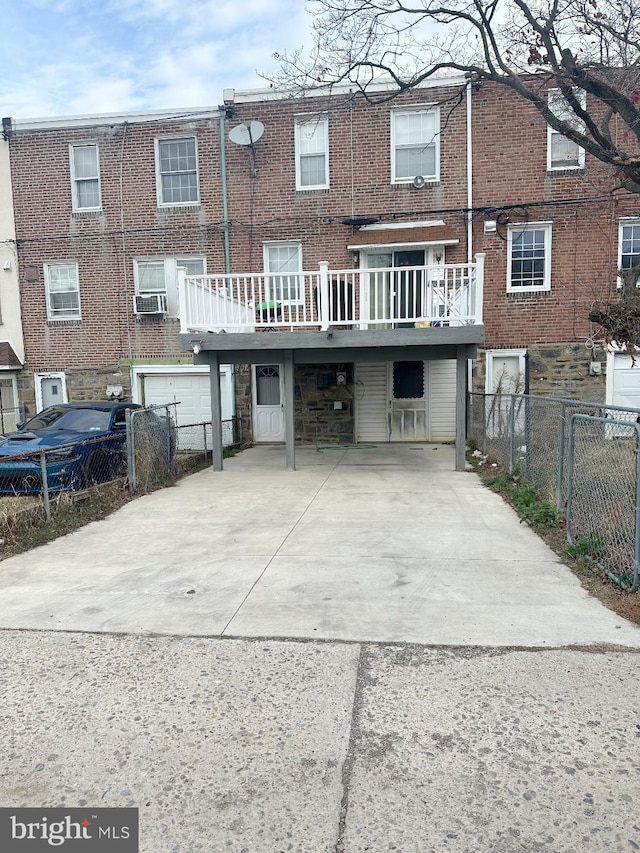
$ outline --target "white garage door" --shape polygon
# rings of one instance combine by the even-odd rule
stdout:
[[[615,354],[613,358],[613,374],[612,381],[608,389],[607,400],[610,404],[631,409],[640,409],[640,359],[635,356],[635,365],[630,356]]]
[[[145,405],[159,405],[177,402],[176,411],[177,425],[183,427],[194,425],[189,429],[180,429],[178,436],[178,449],[211,449],[211,429],[210,425],[205,429],[201,424],[211,421],[211,404],[209,372],[180,371],[169,373],[141,373],[141,380]],[[221,397],[223,426],[223,444],[227,446],[233,443],[233,429],[231,421],[234,412],[233,399],[233,387],[230,367],[222,366],[220,372]]]

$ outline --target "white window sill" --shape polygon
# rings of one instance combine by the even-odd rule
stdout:
[[[425,182],[423,186],[419,188],[414,186],[414,179],[391,180],[391,186],[403,188],[404,187],[416,189],[422,189],[433,186],[436,186],[440,184],[440,180],[437,178],[425,178]]]
[[[198,201],[196,202],[186,202],[171,204],[158,204],[158,210],[165,211],[170,211],[172,212],[182,210],[191,210],[195,208],[199,208],[202,204]]]
[[[71,213],[75,216],[87,217],[96,216],[102,215],[104,212],[103,208],[93,208],[91,209],[74,209]]]
[[[510,295],[524,294],[526,295],[548,293],[552,290],[550,284],[549,286],[537,287],[507,287],[507,294]]]

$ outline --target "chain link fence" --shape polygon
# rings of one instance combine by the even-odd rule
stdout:
[[[177,403],[126,410],[127,466],[129,488],[131,492],[147,492],[167,484],[173,475],[176,452],[176,413]]]
[[[177,411],[178,403],[129,411],[127,418],[128,481],[131,492],[149,491],[162,486],[176,477],[210,463],[213,449],[213,429],[211,421],[183,424],[178,424]],[[222,440],[224,449],[244,446],[244,430],[242,418],[234,418],[222,422]]]
[[[112,427],[112,434],[22,453],[19,447],[37,438],[35,434],[23,431],[8,433],[0,447],[0,540],[15,538],[13,534],[23,525],[33,528],[58,515],[61,509],[73,513],[77,500],[98,492],[94,487],[115,489],[120,496],[113,504],[126,499],[122,493],[145,493],[173,482],[178,477],[212,464],[212,422],[176,425],[177,403],[161,406],[123,410],[121,421],[116,420]],[[240,417],[222,423],[223,445],[227,452],[244,446],[247,432]]]
[[[638,468],[639,464],[640,427],[634,422],[582,415],[571,415],[569,430],[567,475],[568,491],[566,516],[568,541],[574,547],[574,553],[583,553],[594,559],[621,588],[636,590],[639,585],[640,543],[638,487],[640,481]]]
[[[77,492],[127,475],[126,434],[122,434],[96,438],[27,453],[13,453],[5,456],[0,455],[0,497],[7,507],[6,498],[26,495],[38,498],[47,520],[51,518],[51,497],[66,492]]]
[[[567,509],[567,537],[576,554],[582,552],[598,562],[606,573],[623,588],[638,589],[638,551],[640,544],[636,522],[640,502],[637,466],[638,462],[637,430],[640,410],[573,400],[531,395],[469,394],[468,438],[487,458],[535,485],[543,499],[555,504],[559,510]]]

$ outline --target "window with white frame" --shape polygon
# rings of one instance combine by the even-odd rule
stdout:
[[[147,258],[134,260],[134,276],[136,296],[147,297],[158,295],[166,297],[168,316],[179,317],[179,309],[177,276],[178,268],[185,268],[188,276],[206,275],[206,259],[202,257],[163,257],[161,258]]]
[[[300,117],[296,119],[295,128],[296,172],[296,190],[324,189],[329,187],[328,144],[328,117],[316,116],[314,117]]]
[[[100,210],[102,206],[101,199],[101,193],[98,144],[70,145],[70,165],[72,192],[72,203],[74,211],[85,211]]]
[[[618,269],[622,271],[640,267],[640,220],[634,221],[620,222]],[[622,281],[619,279],[618,286],[622,287]],[[639,278],[635,286],[640,282]]]
[[[302,276],[298,274],[302,271],[302,257],[301,244],[297,242],[281,242],[264,244],[264,266],[266,275],[266,286],[268,299],[287,304],[303,302]]]
[[[199,203],[198,163],[196,137],[172,138],[156,139],[156,162],[158,206],[190,205]]]
[[[52,320],[80,319],[80,303],[78,263],[67,261],[66,262],[48,263],[44,264],[44,271],[47,307],[47,319]]]
[[[507,292],[518,292],[548,291],[551,287],[551,223],[529,223],[520,225],[516,224],[509,226],[507,236],[508,259],[507,264]]]
[[[548,125],[547,132],[547,170],[583,169],[585,160],[585,153],[583,148]],[[571,108],[567,103],[559,89],[549,89],[548,94],[548,106],[552,113],[558,118],[577,130],[583,131],[584,126]],[[586,104],[586,95],[585,91],[573,90],[583,109]]]
[[[439,181],[439,111],[437,107],[430,108],[406,110],[394,110],[391,115],[392,165],[392,183],[411,183],[418,175],[428,181]]]

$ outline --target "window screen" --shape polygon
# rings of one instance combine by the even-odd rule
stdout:
[[[393,367],[393,395],[395,399],[420,399],[424,398],[424,364],[421,360],[411,362],[394,362]]]

